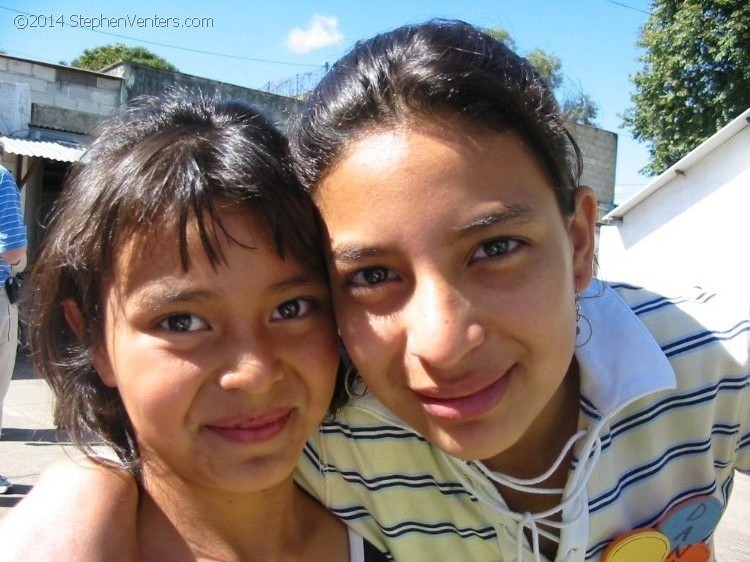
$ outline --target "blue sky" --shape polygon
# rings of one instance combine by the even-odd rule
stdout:
[[[351,0],[294,0],[235,2],[216,0],[97,2],[41,0],[0,0],[0,49],[8,54],[52,62],[71,61],[85,49],[117,41],[130,46],[143,46],[172,62],[182,72],[253,88],[317,71],[326,63],[332,63],[357,40],[394,27],[435,17],[458,18],[483,27],[508,29],[521,53],[539,47],[560,57],[569,88],[581,87],[599,105],[598,127],[618,133],[617,201],[642,187],[649,180],[638,172],[647,163],[647,147],[633,140],[629,132],[621,127],[623,113],[629,106],[632,87],[629,77],[639,69],[637,41],[640,29],[648,17],[648,0],[416,0],[355,2]],[[198,27],[183,27],[190,17]]]

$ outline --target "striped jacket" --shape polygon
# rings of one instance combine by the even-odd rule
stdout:
[[[583,313],[591,321],[592,339],[576,350],[581,382],[579,425],[581,431],[563,500],[565,504],[557,560],[603,560],[608,549],[638,548],[682,552],[689,548],[710,548],[712,532],[727,503],[735,470],[750,471],[750,394],[748,367],[750,324],[745,310],[737,310],[714,295],[698,290],[685,297],[666,297],[629,285],[594,282],[582,299]],[[481,463],[456,460],[437,449],[379,404],[370,394],[358,399],[333,421],[325,422],[306,448],[296,479],[343,519],[395,560],[409,562],[461,561],[482,562],[510,561],[520,555],[523,560],[545,560],[530,548],[522,531],[543,522],[509,511],[493,484],[492,475]],[[616,539],[640,529],[634,544]],[[620,559],[644,559],[635,551],[634,557]]]

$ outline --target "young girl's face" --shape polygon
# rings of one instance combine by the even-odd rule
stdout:
[[[106,384],[118,388],[137,435],[146,482],[151,474],[158,474],[161,481],[170,479],[236,494],[266,489],[291,475],[306,440],[325,415],[333,393],[338,353],[326,282],[322,276],[290,258],[285,261],[278,256],[264,222],[255,213],[242,212],[228,205],[220,213],[221,223],[233,242],[217,228],[224,260],[214,271],[206,258],[193,224],[188,227],[189,271],[182,270],[174,234],[151,238],[144,246],[141,239],[125,247],[118,258],[113,278],[104,291],[105,317],[105,345],[95,355],[95,367]]]
[[[575,291],[584,289],[591,277],[595,199],[588,188],[579,189],[575,216],[562,216],[550,181],[517,135],[480,132],[455,124],[443,129],[412,126],[369,134],[349,147],[321,183],[316,198],[329,234],[332,286],[339,327],[346,346],[368,387],[389,409],[446,452],[467,459],[493,459],[540,438],[559,423],[557,416],[570,414],[562,383],[572,361],[576,329]]]

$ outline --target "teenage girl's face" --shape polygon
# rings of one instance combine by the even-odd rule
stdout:
[[[162,482],[174,480],[185,486],[197,486],[236,494],[264,490],[290,477],[305,442],[326,413],[333,392],[338,354],[327,284],[323,277],[291,259],[280,259],[263,222],[256,215],[227,208],[220,213],[223,226],[234,242],[222,234],[221,250],[226,261],[213,270],[204,254],[195,229],[189,230],[188,240],[191,263],[188,272],[182,270],[174,235],[153,238],[143,251],[139,242],[126,247],[116,263],[115,277],[105,291],[105,346],[96,354],[95,365],[106,384],[118,388],[135,429],[147,479],[156,473]]]
[[[333,294],[339,327],[347,349],[369,388],[389,409],[446,452],[463,458],[493,460],[500,466],[528,443],[537,443],[560,422],[558,416],[570,414],[563,383],[573,355],[576,328],[575,291],[584,289],[591,277],[595,199],[590,189],[581,187],[576,198],[577,212],[572,216],[562,216],[549,180],[528,149],[514,133],[477,132],[454,123],[442,129],[412,126],[372,133],[349,146],[322,182],[316,198],[328,231]]]

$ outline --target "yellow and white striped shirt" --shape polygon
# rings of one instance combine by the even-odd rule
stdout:
[[[583,312],[592,324],[592,339],[576,350],[581,380],[579,427],[581,433],[565,493],[557,560],[600,560],[612,541],[636,529],[652,529],[671,538],[670,550],[709,541],[717,518],[726,506],[735,470],[750,471],[750,391],[748,364],[750,325],[746,310],[738,310],[715,295],[698,290],[687,296],[667,297],[625,284],[593,283],[582,299]],[[495,476],[479,462],[463,462],[447,455],[421,437],[381,405],[372,395],[365,395],[344,410],[335,420],[325,422],[306,448],[297,473],[297,480],[358,532],[397,561],[413,562],[458,561],[483,562],[511,561],[520,553],[523,560],[538,560],[520,530],[540,523],[508,510],[492,481]],[[687,523],[679,518],[689,518],[700,511],[702,518]],[[700,506],[687,513],[681,506]]]

